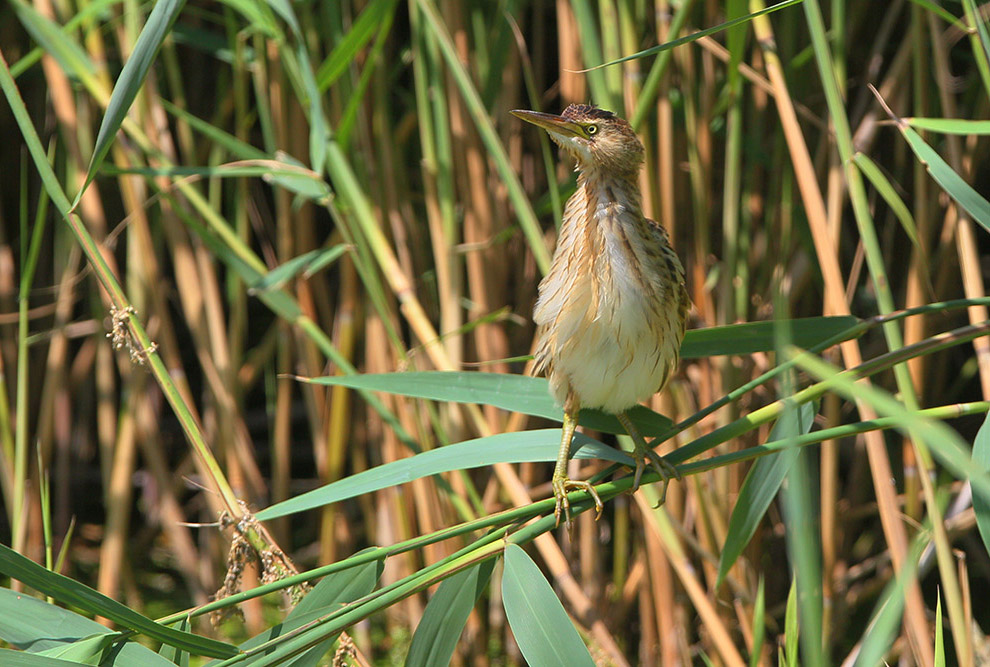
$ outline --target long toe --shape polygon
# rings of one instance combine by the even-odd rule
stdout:
[[[645,457],[636,457],[636,466],[634,474],[634,483],[630,490],[630,493],[634,493],[639,489],[642,475],[645,470]]]
[[[681,480],[681,475],[675,466],[652,450],[647,450],[647,456],[650,461],[651,467],[666,481],[672,478]]]
[[[655,508],[658,508],[664,504],[669,484],[671,478],[675,478],[680,479],[680,474],[674,466],[651,450],[651,464],[661,477],[663,483],[660,495]]]
[[[553,490],[556,503],[554,512],[555,518],[555,526],[559,526],[562,514],[565,519],[565,525],[570,525],[570,510],[566,487],[567,485],[567,480],[558,481],[554,479]]]
[[[600,517],[603,511],[603,504],[598,493],[592,485],[586,481],[580,481],[565,479],[553,481],[554,495],[556,499],[555,515],[558,527],[560,522],[560,515],[563,513],[566,525],[570,526],[570,504],[566,494],[573,490],[582,490],[589,494],[595,504],[596,512],[596,520]]]
[[[596,513],[596,521],[600,518],[603,511],[603,504],[598,493],[592,485],[588,482],[578,482],[576,485],[585,490],[591,497],[595,503]]]

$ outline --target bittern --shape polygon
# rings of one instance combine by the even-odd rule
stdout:
[[[568,479],[566,467],[580,408],[597,408],[615,415],[634,443],[636,464],[633,491],[637,490],[647,463],[658,472],[664,484],[661,503],[671,476],[680,478],[675,468],[651,449],[625,412],[662,389],[677,366],[689,305],[682,264],[671,246],[666,228],[643,215],[637,178],[644,159],[644,148],[628,122],[611,112],[589,105],[570,104],[560,116],[521,109],[510,113],[544,129],[563,151],[576,161],[577,190],[567,202],[551,267],[539,286],[534,315],[539,340],[535,354],[536,372],[547,375],[552,395],[564,410],[562,437],[552,481],[557,524],[562,513],[570,524],[569,490],[582,489],[593,497],[599,517],[603,507],[598,494],[590,482]]]

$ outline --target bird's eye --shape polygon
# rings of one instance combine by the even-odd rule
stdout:
[[[598,131],[598,126],[596,125],[589,125],[585,128],[587,135],[591,136],[596,134]]]

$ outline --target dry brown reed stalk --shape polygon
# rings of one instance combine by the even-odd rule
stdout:
[[[799,128],[776,54],[765,48],[764,53],[769,78],[778,91],[775,100],[788,143],[817,253],[825,284],[825,314],[846,314],[850,312],[844,296],[835,248],[828,233],[827,214],[822,196],[818,188],[810,158]],[[896,570],[902,569],[907,547],[907,539],[896,508],[892,490],[889,484],[892,473],[882,439],[878,433],[865,435],[873,480],[886,539],[892,554]],[[931,649],[927,639],[927,625],[919,586],[915,583],[908,587],[906,604],[907,626],[913,640],[912,647],[922,664],[927,664],[931,659]],[[863,362],[858,343],[851,341],[840,346],[847,367],[856,366]],[[759,40],[765,44],[773,39],[769,22],[763,19],[755,19],[754,26]],[[871,408],[861,404],[859,408],[862,417],[867,420],[875,416]]]

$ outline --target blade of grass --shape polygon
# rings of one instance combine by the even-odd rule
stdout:
[[[905,232],[916,249],[920,250],[916,225],[909,209],[894,189],[890,182],[875,163],[863,153],[857,152],[854,156],[854,161],[861,171],[873,185],[886,202],[900,222]]]
[[[314,508],[431,475],[452,471],[493,465],[497,463],[548,462],[556,459],[560,440],[559,429],[540,430],[498,434],[445,446],[369,469],[297,496],[267,508],[256,514],[257,519],[265,521]],[[634,467],[636,463],[625,453],[593,440],[581,434],[576,434],[572,448],[572,458],[595,458],[612,461]]]
[[[506,616],[520,650],[529,664],[550,666],[571,667],[578,665],[595,665],[587,649],[546,579],[532,560],[521,547],[510,543],[505,550],[505,567],[502,579],[502,595]]]
[[[974,440],[972,456],[974,466],[979,470],[990,474],[990,417],[987,417],[981,426]],[[973,507],[976,518],[978,529],[984,545],[990,554],[990,500],[980,495],[973,495]]]
[[[765,584],[763,576],[761,574],[759,581],[754,607],[753,616],[753,648],[750,656],[749,667],[756,667],[760,664],[762,655],[762,650],[765,640],[766,629],[765,622]]]
[[[413,636],[405,664],[411,667],[449,664],[459,638],[471,612],[489,582],[495,563],[494,559],[476,565],[457,574],[442,582],[428,604]]]
[[[990,203],[984,198],[942,159],[940,155],[929,145],[909,126],[903,122],[898,122],[898,127],[910,147],[917,157],[922,162],[933,179],[964,209],[986,230],[990,233]]]
[[[762,458],[751,468],[739,492],[729,523],[728,531],[720,555],[716,587],[721,586],[725,577],[751,539],[799,453],[799,448],[785,450],[776,456]],[[811,404],[805,404],[794,410],[785,410],[768,437],[768,441],[773,442],[807,434],[813,423],[816,408]]]
[[[223,658],[238,654],[236,647],[226,643],[180,631],[159,624],[91,588],[62,575],[50,571],[5,546],[0,544],[0,572],[62,602],[109,619],[122,626],[195,654]]]
[[[336,43],[316,73],[316,84],[321,93],[326,92],[351,65],[356,55],[378,32],[379,26],[387,21],[389,16],[396,11],[398,0],[375,0],[367,4],[353,23],[343,39]]]
[[[710,28],[695,32],[691,34],[633,54],[583,70],[583,72],[588,72],[622,63],[630,60],[642,58],[657,54],[697,40],[704,37],[724,31],[762,16],[800,3],[805,0],[785,0],[761,10],[731,20]]]
[[[550,395],[545,378],[505,374],[470,372],[423,371],[415,372],[345,376],[327,376],[300,380],[314,384],[349,387],[369,391],[382,391],[399,395],[441,401],[492,405],[510,411],[562,421],[563,412]],[[668,419],[641,405],[628,411],[629,416],[645,435],[658,435],[667,431],[672,424]],[[581,410],[580,423],[590,428],[611,433],[625,433],[624,429],[615,417],[598,410]]]
[[[990,120],[977,120],[950,118],[907,117],[899,119],[913,128],[946,134],[967,135],[990,135]]]
[[[128,111],[143,83],[160,47],[185,3],[185,0],[157,0],[133,49],[118,78],[110,98],[96,141],[85,181],[69,210],[74,209],[78,204],[84,191],[95,177]]]

